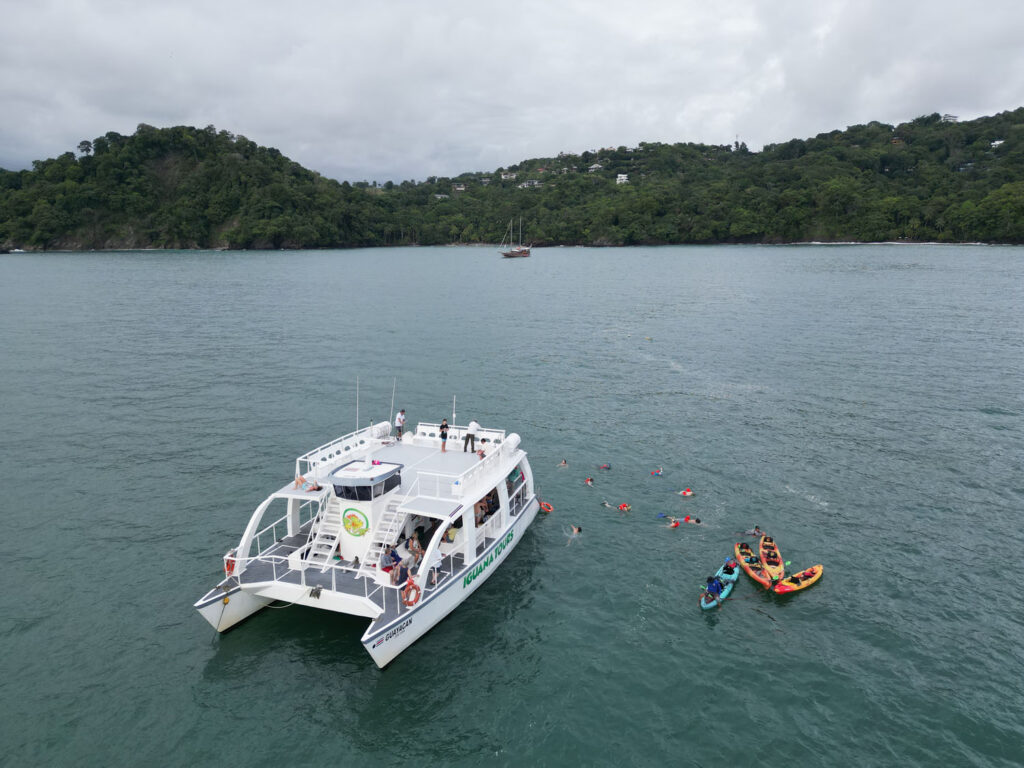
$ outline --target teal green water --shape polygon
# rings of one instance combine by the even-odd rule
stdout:
[[[15,765],[191,765],[236,760],[247,766],[374,764],[696,766],[766,760],[776,765],[1020,765],[1024,760],[1024,602],[1014,570],[1024,547],[1024,251],[1008,247],[880,246],[538,249],[530,259],[503,261],[492,248],[433,248],[335,252],[26,254],[0,257],[0,477],[4,530],[0,615],[0,761]],[[359,376],[362,421],[387,417],[393,376],[412,423],[444,417],[457,393],[459,419],[519,431],[552,516],[539,519],[486,587],[382,672],[358,643],[363,621],[294,607],[266,611],[219,637],[190,606],[220,576],[220,555],[238,539],[255,504],[290,478],[295,456],[354,428],[355,377]],[[827,571],[818,586],[785,599],[758,592],[745,576],[721,611],[700,612],[697,588],[729,552],[737,532],[756,523],[771,531],[794,568],[821,562]],[[659,514],[697,514],[706,524],[668,530]],[[572,522],[584,527],[583,539],[567,548],[564,530]],[[626,516],[599,505],[632,503]]]

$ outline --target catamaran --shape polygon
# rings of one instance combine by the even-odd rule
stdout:
[[[365,617],[371,621],[360,642],[382,669],[485,583],[520,541],[540,508],[532,473],[518,434],[474,427],[475,452],[466,451],[467,426],[449,426],[447,450],[443,452],[438,423],[421,423],[398,439],[391,435],[391,423],[380,423],[340,437],[295,459],[295,480],[272,494],[255,509],[237,546],[224,556],[224,579],[194,604],[197,611],[221,633],[276,601]]]
[[[518,245],[512,245],[513,233],[513,220],[510,219],[507,232],[498,248],[503,257],[507,258],[524,257],[530,256],[531,250],[531,246],[524,246],[522,243],[522,219],[520,216],[519,229],[519,241]],[[506,237],[508,241],[509,250],[504,250]]]

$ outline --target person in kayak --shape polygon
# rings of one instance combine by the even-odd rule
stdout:
[[[705,591],[707,596],[715,600],[716,604],[721,605],[721,594],[724,586],[717,576],[709,576],[707,579],[707,585]]]
[[[733,575],[738,565],[734,559],[730,558],[723,567],[723,574],[728,575]]]

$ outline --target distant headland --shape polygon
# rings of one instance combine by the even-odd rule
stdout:
[[[524,218],[524,239],[536,246],[910,241],[1024,243],[1024,108],[968,121],[933,113],[896,126],[874,122],[751,150],[741,143],[727,145],[644,143],[527,160],[505,168],[415,182],[336,182],[293,162],[278,151],[212,126],[158,128],[143,124],[129,137],[111,131],[53,159],[35,161],[30,171],[0,171],[0,250],[78,250],[124,248],[330,248],[499,242],[510,218]]]

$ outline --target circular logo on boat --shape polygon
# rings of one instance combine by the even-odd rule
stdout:
[[[367,517],[359,510],[352,508],[348,508],[343,513],[343,524],[346,531],[353,536],[360,537],[366,534],[369,529],[369,525]]]

